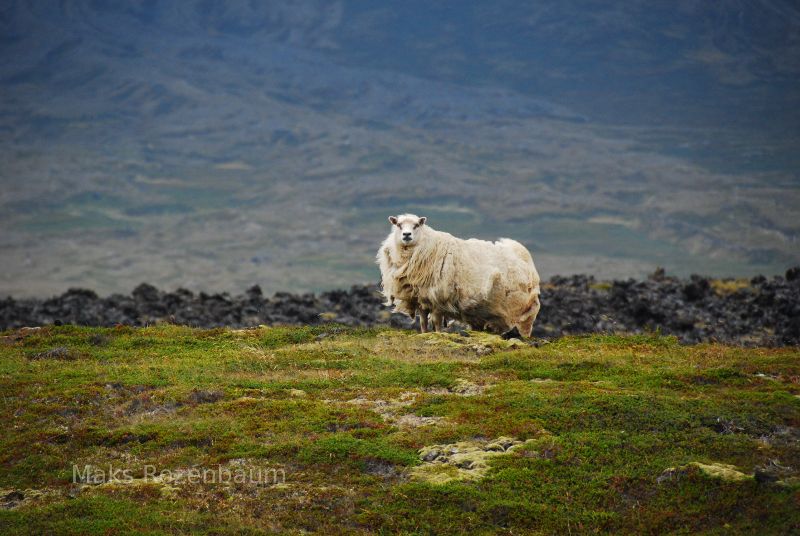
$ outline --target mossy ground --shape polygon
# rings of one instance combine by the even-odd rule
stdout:
[[[566,338],[537,347],[510,343],[485,335],[421,335],[398,331],[324,327],[201,330],[167,325],[139,329],[54,327],[24,333],[7,332],[0,342],[0,409],[4,429],[0,437],[0,486],[3,490],[0,530],[5,533],[281,533],[573,533],[755,532],[781,534],[800,530],[800,489],[793,483],[800,472],[800,348],[746,349],[716,345],[680,346],[673,338],[602,336]],[[481,478],[433,483],[417,477],[421,447],[466,442],[486,444],[503,436],[523,443],[507,453],[485,459],[489,468]],[[182,473],[194,468],[266,468],[283,471],[285,481],[255,485],[141,480],[147,465]],[[73,484],[73,465],[129,469],[136,480],[129,483]],[[701,465],[726,464],[747,475],[774,461],[783,469],[782,484],[751,478],[724,479],[700,469]]]

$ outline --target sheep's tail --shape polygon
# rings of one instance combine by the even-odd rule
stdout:
[[[528,249],[516,240],[506,238],[502,238],[496,242],[501,246],[509,249],[517,256],[526,263],[533,264],[533,259]]]
[[[394,305],[393,286],[391,279],[391,259],[390,250],[385,241],[379,249],[376,255],[376,263],[379,267],[381,274],[381,292],[385,299],[384,305],[389,306]]]

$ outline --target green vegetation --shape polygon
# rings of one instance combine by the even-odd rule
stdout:
[[[242,533],[563,533],[755,532],[781,535],[800,529],[800,348],[746,349],[717,345],[681,346],[672,338],[653,336],[573,337],[535,346],[478,333],[421,335],[388,329],[354,329],[336,326],[201,330],[161,324],[146,328],[83,328],[67,326],[6,332],[0,339],[0,410],[5,430],[0,435],[0,532],[9,534]],[[207,469],[232,472],[262,470],[273,478],[259,481],[196,481],[186,476]],[[129,477],[86,477],[111,468],[129,471]],[[73,483],[75,465],[84,483]]]

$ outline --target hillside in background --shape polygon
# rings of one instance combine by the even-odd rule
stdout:
[[[268,292],[318,290],[378,279],[372,254],[388,229],[385,216],[408,210],[428,216],[431,226],[465,236],[518,238],[531,248],[542,274],[589,272],[601,277],[639,276],[660,265],[681,276],[695,271],[724,277],[780,273],[800,261],[800,11],[791,1],[627,2],[616,7],[588,1],[435,4],[431,3],[294,2],[286,5],[245,2],[6,1],[0,9],[0,224],[0,294],[45,295],[78,285],[105,293],[129,290],[142,279],[164,287],[240,291],[257,282]]]

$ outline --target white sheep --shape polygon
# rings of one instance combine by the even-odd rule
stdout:
[[[503,333],[516,328],[522,336],[529,337],[540,307],[539,294],[539,277],[530,254],[522,244],[508,238],[494,242],[474,239],[463,240],[444,232],[436,231],[426,224],[426,218],[408,214],[388,218],[394,228],[378,250],[377,261],[381,269],[383,292],[388,304],[394,304],[396,311],[413,316],[419,309],[422,331],[427,329],[427,314],[432,313],[434,320],[434,329],[439,330],[444,316],[460,319],[474,328]]]

